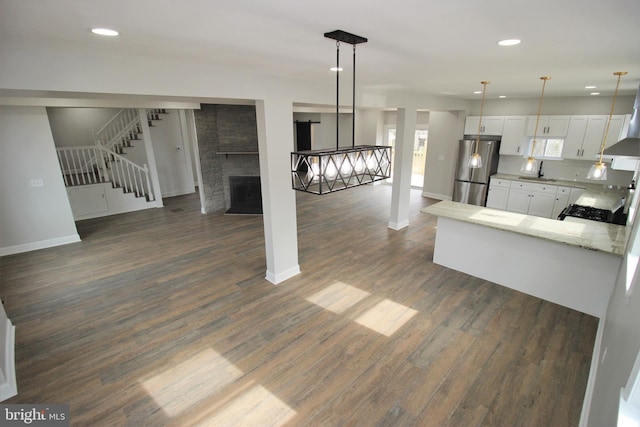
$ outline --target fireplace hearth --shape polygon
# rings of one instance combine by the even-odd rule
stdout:
[[[229,176],[230,202],[230,208],[225,212],[228,214],[253,215],[258,214],[262,214],[262,204],[260,176]]]

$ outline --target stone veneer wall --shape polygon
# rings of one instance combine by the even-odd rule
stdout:
[[[252,152],[257,153],[258,149],[256,111],[254,106],[234,105],[202,104],[201,109],[194,111],[205,197],[205,209],[207,213],[228,209],[230,205],[229,176],[259,176],[259,158],[257,154],[245,154],[222,155],[216,153],[223,152]]]

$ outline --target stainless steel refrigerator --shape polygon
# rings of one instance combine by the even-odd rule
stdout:
[[[468,159],[475,151],[476,139],[468,139],[460,140],[460,144],[455,174],[453,197],[453,201],[482,206],[485,206],[488,192],[489,177],[497,172],[499,156],[499,148],[500,142],[499,138],[492,137],[492,140],[480,140],[478,150],[482,160],[483,167],[474,169],[468,167]]]

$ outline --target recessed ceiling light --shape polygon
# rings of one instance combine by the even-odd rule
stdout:
[[[586,88],[584,89],[594,89],[597,87],[594,85],[589,85],[584,87]]]
[[[482,91],[474,91],[473,94],[482,94]]]
[[[590,95],[600,95],[600,92],[591,92]]]
[[[343,71],[343,68],[341,67],[332,67],[331,66],[330,71],[337,72]]]
[[[517,39],[506,39],[498,42],[499,45],[502,46],[512,46],[517,45],[521,43],[521,40]]]
[[[117,36],[119,35],[118,31],[112,30],[114,29],[102,28],[94,28],[90,31],[95,34],[103,36],[111,36],[109,37]]]
[[[504,95],[500,95],[499,98],[506,98],[506,96]]]

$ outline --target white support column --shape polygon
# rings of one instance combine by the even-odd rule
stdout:
[[[395,149],[391,209],[390,218],[388,227],[395,230],[399,230],[409,225],[409,204],[410,196],[413,149],[417,116],[417,110],[414,108],[409,109],[400,107],[397,111],[397,117]]]
[[[291,101],[279,99],[256,100],[256,111],[260,170],[267,269],[265,278],[275,285],[300,273],[298,261],[297,228],[295,192],[291,187],[291,165],[290,154],[293,148],[293,114]]]
[[[185,110],[185,121],[186,119],[185,127],[187,130],[188,137],[191,142],[192,156],[193,154],[195,172],[201,206],[201,213],[206,215],[205,202],[205,198],[203,181],[200,160],[198,140],[193,110]]]
[[[151,180],[154,192],[155,204],[157,208],[163,207],[163,204],[156,162],[152,142],[147,116],[146,109],[138,109],[139,119],[140,119],[143,138]]]

